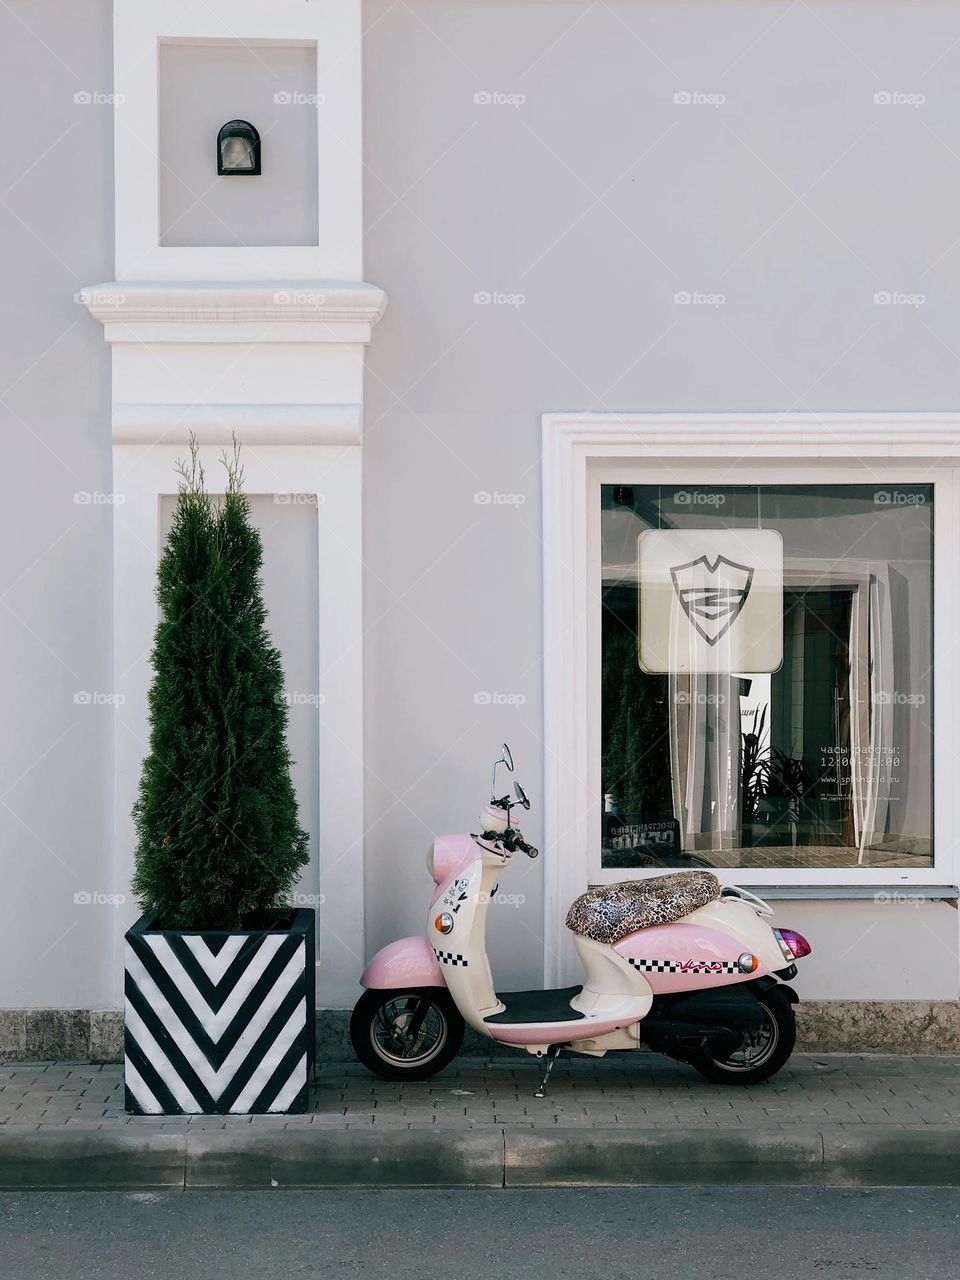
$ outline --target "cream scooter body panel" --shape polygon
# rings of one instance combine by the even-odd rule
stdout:
[[[480,1034],[491,1037],[483,1017],[503,1010],[504,1006],[496,996],[485,946],[486,917],[487,909],[500,875],[508,861],[498,853],[486,849],[475,839],[477,859],[461,869],[432,905],[427,925],[427,937],[440,963],[447,986],[465,1021]],[[453,931],[443,934],[436,927],[436,919],[446,912],[454,921]]]
[[[478,858],[472,863],[461,868],[432,904],[426,934],[441,966],[446,984],[466,1023],[484,1036],[541,1053],[560,1036],[573,1044],[613,1036],[612,1048],[620,1042],[622,1029],[639,1022],[650,1010],[654,994],[646,977],[609,946],[578,935],[574,940],[586,976],[583,988],[569,1006],[583,1017],[556,1023],[512,1023],[507,1027],[490,1025],[485,1019],[506,1009],[496,994],[486,950],[486,912],[500,878],[512,860],[475,839]],[[442,934],[436,923],[445,914],[453,920],[453,930]],[[629,1043],[637,1044],[636,1034]]]
[[[724,897],[695,910],[678,923],[704,926],[729,936],[739,951],[753,953],[759,961],[758,968],[751,977],[784,968],[785,959],[768,919],[758,914],[756,910],[749,902],[734,897]]]

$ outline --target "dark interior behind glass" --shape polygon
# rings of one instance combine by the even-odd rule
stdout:
[[[603,485],[601,518],[603,591],[602,652],[602,864],[606,867],[930,867],[933,862],[933,486],[881,485],[685,486]],[[749,527],[778,530],[784,542],[783,663],[775,673],[646,674],[638,662],[639,593],[637,539],[643,529],[726,529]]]

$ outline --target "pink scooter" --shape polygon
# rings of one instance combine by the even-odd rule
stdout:
[[[515,783],[515,795],[495,798],[497,766],[514,768],[506,745],[492,770],[491,799],[480,816],[481,833],[438,837],[426,859],[436,887],[428,917],[426,936],[403,937],[373,956],[361,976],[362,994],[351,1017],[351,1040],[360,1062],[385,1079],[425,1080],[450,1063],[461,1046],[465,1022],[483,1037],[522,1049],[546,1062],[537,1096],[542,1098],[555,1058],[563,1050],[601,1057],[609,1051],[648,1048],[689,1063],[712,1081],[749,1085],[773,1076],[787,1061],[795,1044],[794,991],[784,983],[796,975],[795,961],[811,951],[800,934],[770,926],[771,907],[746,890],[721,884],[710,871],[693,870],[590,889],[573,903],[566,919],[586,975],[584,984],[562,989],[496,993],[485,946],[486,908],[515,852],[538,856],[515,825],[513,810],[531,807],[521,785]]]

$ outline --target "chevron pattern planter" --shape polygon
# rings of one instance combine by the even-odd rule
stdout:
[[[288,929],[227,932],[186,932],[154,928],[155,916],[144,914],[126,934],[124,1038],[126,1110],[136,1114],[248,1114],[305,1112],[309,1085],[315,1069],[315,1009],[314,912],[302,908],[291,911]]]

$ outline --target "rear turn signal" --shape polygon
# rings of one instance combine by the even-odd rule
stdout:
[[[789,929],[776,929],[774,930],[785,958],[789,960],[798,959],[810,954],[812,950],[811,946],[801,934]]]
[[[738,965],[741,971],[745,973],[750,973],[755,971],[759,964],[759,958],[751,953],[742,953],[738,959]]]
[[[434,922],[435,929],[440,933],[445,935],[451,932],[454,927],[454,921],[452,915],[444,912],[438,915]]]

